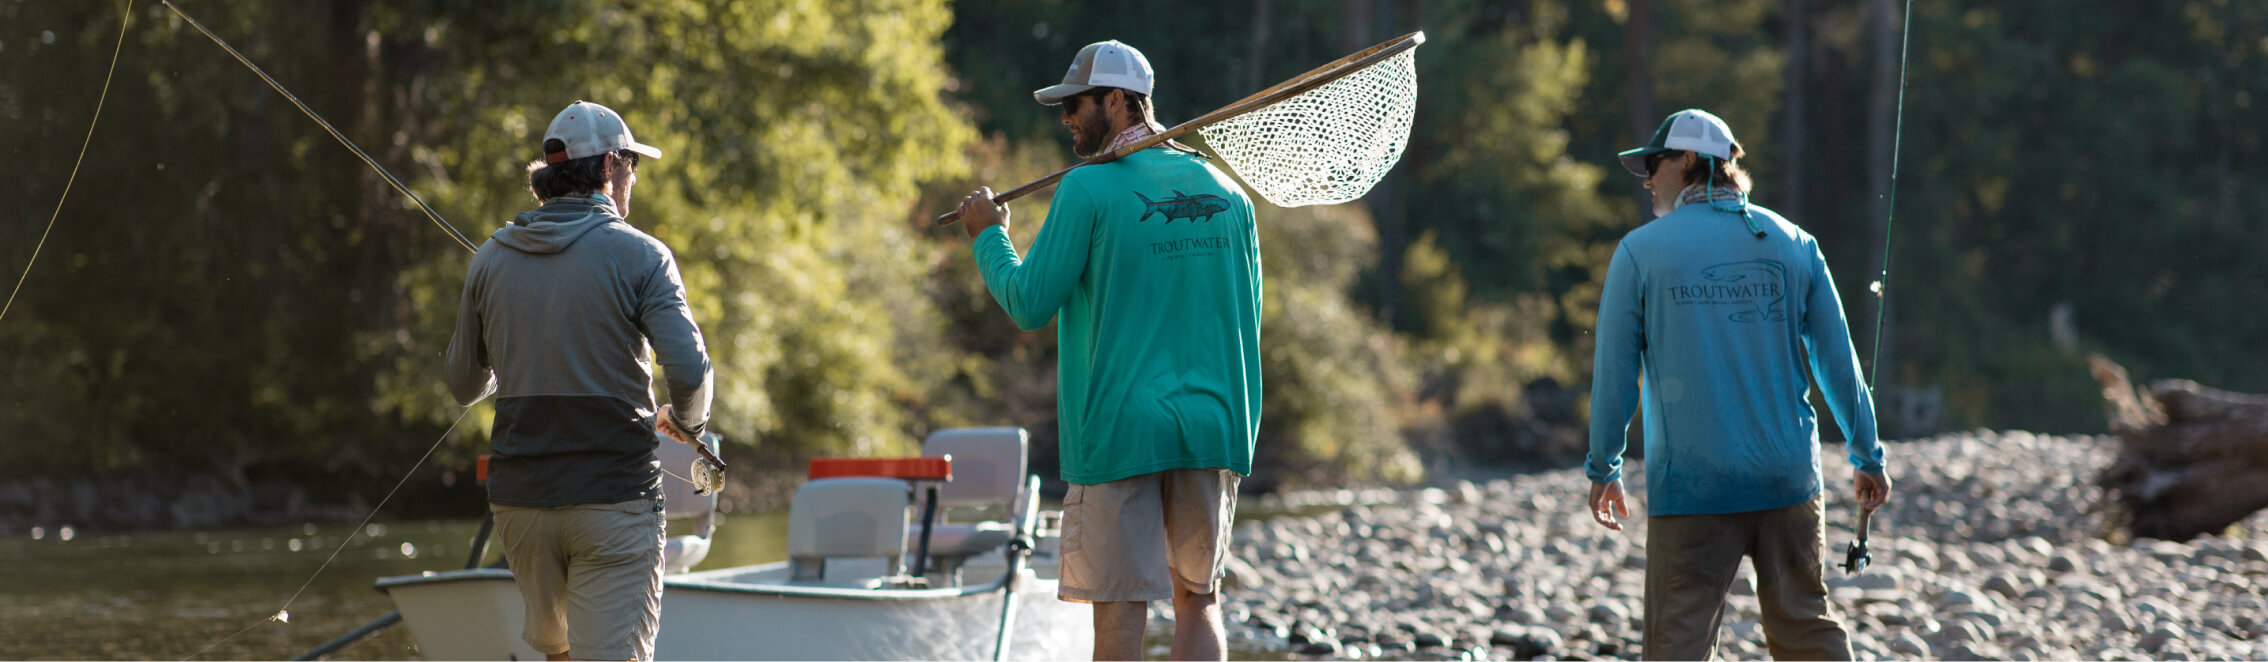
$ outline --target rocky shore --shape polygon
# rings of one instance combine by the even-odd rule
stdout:
[[[2225,536],[2183,541],[2107,542],[2102,495],[2090,482],[2116,451],[2112,439],[1979,431],[1890,445],[1894,499],[1871,523],[1872,567],[1856,576],[1831,566],[1828,583],[1861,659],[2268,659],[2268,535],[2268,516],[2254,515]],[[1645,519],[1642,512],[1619,533],[1595,525],[1585,511],[1588,482],[1577,467],[1553,472],[1404,492],[1311,493],[1281,497],[1266,506],[1326,511],[1318,516],[1245,522],[1236,529],[1225,606],[1236,639],[1309,657],[1417,659],[1637,659],[1642,622]],[[1752,576],[1744,566],[1725,617],[1720,655],[1750,659],[1767,657]],[[1840,564],[1854,522],[1849,469],[1838,447],[1826,447],[1829,564]],[[1627,485],[1643,507],[1644,471],[1633,463]]]

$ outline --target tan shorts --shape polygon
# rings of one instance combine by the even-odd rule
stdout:
[[[662,588],[665,517],[659,499],[643,499],[611,504],[587,504],[554,508],[527,508],[493,505],[497,533],[527,609],[523,639],[538,652],[550,655],[569,651],[575,658],[601,660],[652,660]]]
[[[1163,471],[1096,485],[1072,485],[1065,498],[1060,566],[1059,599],[1088,603],[1150,601],[1172,599],[1177,585],[1193,593],[1214,593],[1223,574],[1240,475],[1229,469],[1187,469]]]

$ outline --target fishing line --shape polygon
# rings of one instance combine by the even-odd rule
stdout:
[[[5,315],[30,273],[40,251],[54,226],[86,154],[97,125],[127,33],[131,15],[131,0],[122,5],[121,33],[108,71],[84,142],[50,220],[35,246],[30,260],[4,305],[0,305],[0,319],[4,319]]]
[[[1886,313],[1894,219],[1898,174],[1902,144],[1903,109],[1907,84],[1908,58],[1910,47],[1912,0],[1906,0],[1905,17],[1901,29],[1899,88],[1896,104],[1893,144],[1893,166],[1891,171],[1883,239],[1882,270],[1879,279],[1869,287],[1877,298],[1876,325],[1869,364],[1873,367],[1867,381],[1870,393],[1874,390],[1881,370],[1879,359]]]
[[[476,245],[438,215],[435,210],[330,124],[284,88],[273,78],[215,34],[167,0],[161,0],[164,5],[245,65],[304,113],[319,124],[336,139],[377,172],[398,191],[415,202],[433,223],[469,252],[477,252]]]
[[[264,623],[274,621],[289,623],[288,608],[337,557],[351,543],[353,536],[360,533],[391,498],[438,448],[473,409],[469,405],[449,427],[365,518],[334,550],[332,554],[283,605],[277,612],[247,627],[210,644],[183,659],[192,659]]]

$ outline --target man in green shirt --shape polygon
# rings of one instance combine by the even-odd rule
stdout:
[[[1139,659],[1148,601],[1172,599],[1177,616],[1172,658],[1225,660],[1225,639],[1217,596],[1239,479],[1248,473],[1260,416],[1259,324],[1262,277],[1252,203],[1234,181],[1192,151],[1171,143],[1072,171],[1058,184],[1048,218],[1028,254],[1020,257],[1008,237],[1009,213],[981,188],[962,202],[959,210],[988,290],[1022,330],[1034,330],[1055,319],[1058,333],[1061,473],[1067,483],[1059,598],[1094,604],[1097,660]],[[1072,132],[1075,153],[1086,159],[1160,133],[1149,99],[1154,73],[1141,53],[1114,40],[1089,45],[1080,52],[1062,83],[1034,92],[1040,104],[1062,106],[1062,121]]]

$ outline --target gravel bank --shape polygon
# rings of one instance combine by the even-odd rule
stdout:
[[[1890,445],[1894,500],[1873,519],[1873,567],[1856,577],[1831,567],[1828,581],[1860,659],[2268,659],[2268,598],[2259,581],[2268,575],[2268,539],[2254,533],[2181,542],[2141,540],[2119,545],[2104,541],[2100,494],[2088,483],[2116,452],[2112,439],[1979,431]],[[1314,657],[1421,659],[1636,659],[1641,631],[1645,521],[1642,515],[1619,533],[1596,526],[1584,511],[1588,482],[1577,468],[1440,489],[1296,495],[1275,506],[1326,508],[1322,516],[1248,522],[1237,527],[1225,606],[1236,638]],[[1720,654],[1735,658],[1767,658],[1751,576],[1745,568],[1730,603]],[[1839,564],[1854,521],[1848,464],[1826,447],[1830,562]],[[1634,496],[1644,495],[1644,476],[1636,461],[1626,483]],[[2268,516],[2255,515],[2237,530],[2268,531]]]

